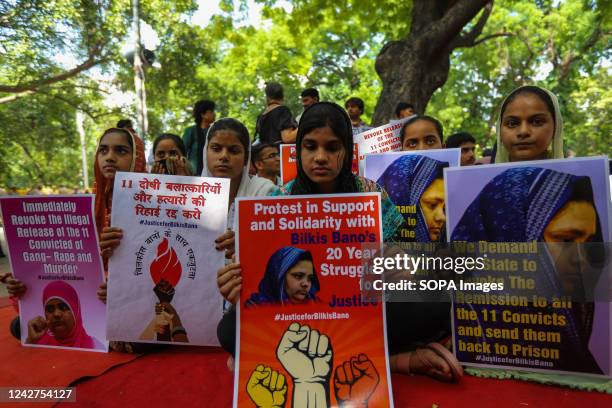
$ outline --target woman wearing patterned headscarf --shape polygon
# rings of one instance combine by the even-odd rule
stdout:
[[[559,350],[560,359],[552,360],[554,366],[550,369],[598,373],[602,372],[589,349],[595,308],[592,301],[574,301],[592,299],[592,291],[599,278],[599,273],[591,267],[600,264],[605,254],[599,246],[590,243],[604,242],[604,233],[594,201],[590,178],[536,167],[520,167],[506,170],[489,182],[469,206],[450,236],[452,241],[525,242],[544,242],[549,245],[542,246],[537,261],[537,273],[533,276],[538,294],[550,300],[565,295],[571,295],[573,300],[568,308],[537,307],[533,305],[512,307],[513,312],[554,314],[565,323],[556,325],[563,342],[554,344],[542,343]],[[499,322],[478,321],[481,328],[510,328],[515,327]],[[478,311],[487,305],[466,305]],[[516,339],[515,344],[528,345],[526,341]],[[582,244],[578,251],[574,244]]]
[[[316,294],[320,289],[320,284],[316,274],[311,253],[295,247],[283,247],[275,252],[268,261],[264,276],[260,282],[257,293],[253,293],[246,302],[246,306],[269,303],[304,303],[317,299]]]
[[[446,219],[445,212],[444,186],[442,178],[443,168],[448,167],[448,162],[443,162],[420,155],[406,155],[398,158],[389,165],[378,180],[378,184],[385,188],[394,204],[398,206],[413,206],[417,209],[416,214],[415,242],[435,242],[444,240]],[[406,213],[406,217],[411,216]]]

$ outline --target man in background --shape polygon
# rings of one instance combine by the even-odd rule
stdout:
[[[352,125],[353,136],[371,129],[373,128],[361,120],[361,116],[364,112],[364,102],[362,99],[355,97],[350,97],[345,103],[345,108],[350,118]]]
[[[404,102],[400,102],[396,105],[395,112],[396,119],[401,119],[412,116],[415,114],[415,110],[413,105],[409,103]]]
[[[288,107],[283,104],[284,100],[284,93],[283,88],[279,83],[273,82],[266,83],[265,91],[267,108],[258,116],[256,127],[256,137],[263,143],[273,144],[278,143],[295,143],[297,132],[297,125]]]
[[[215,120],[215,102],[208,100],[200,100],[195,103],[193,110],[193,117],[195,125],[185,129],[182,138],[186,147],[187,158],[191,165],[194,174],[199,175],[202,173],[203,165],[203,151],[208,131]]]
[[[253,162],[255,167],[257,176],[268,179],[276,185],[280,185],[280,157],[278,144],[271,144],[263,142],[252,146],[252,152]]]
[[[309,107],[316,103],[320,102],[319,94],[318,90],[314,88],[307,88],[302,91],[301,95],[301,99],[304,111]],[[299,123],[301,117],[303,112],[295,119]]]
[[[474,165],[476,160],[475,153],[475,148],[476,142],[473,136],[466,132],[460,132],[449,136],[446,142],[446,148],[461,148],[461,166],[465,166]]]

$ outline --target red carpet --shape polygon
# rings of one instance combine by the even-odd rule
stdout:
[[[80,382],[77,386],[77,404],[60,404],[63,408],[82,407],[144,406],[151,407],[231,407],[233,387],[233,375],[227,370],[225,353],[219,349],[189,348],[176,347],[157,354],[146,355],[136,361],[116,368],[99,377]],[[425,377],[393,375],[395,407],[430,408],[435,404],[439,407],[553,407],[558,408],[581,407],[612,407],[612,395],[585,392],[512,380],[500,380],[465,377],[461,384],[444,384]]]
[[[117,353],[104,354],[59,350],[50,350],[21,347],[9,334],[7,327],[15,312],[11,307],[0,308],[0,386],[65,386],[76,383],[76,403],[58,404],[65,408],[80,407],[231,407],[234,377],[226,368],[227,355],[218,348],[175,347],[156,353],[145,355],[135,360],[136,356]],[[444,384],[422,376],[409,376],[393,375],[395,407],[420,408],[431,408],[434,404],[441,408],[450,407],[553,407],[558,408],[581,407],[612,407],[612,395],[576,391],[564,388],[510,380],[484,379],[466,376],[460,384]],[[29,404],[12,404],[16,407],[25,407]],[[46,404],[35,404],[36,408]],[[9,406],[2,403],[2,408]]]

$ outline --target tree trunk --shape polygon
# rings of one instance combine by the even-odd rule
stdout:
[[[403,39],[386,44],[379,53],[376,62],[376,70],[382,81],[383,88],[375,110],[373,124],[377,126],[384,124],[394,117],[394,110],[397,102],[407,102],[413,104],[417,113],[423,114],[432,94],[446,83],[450,67],[450,55],[455,48],[475,45],[476,38],[482,31],[490,12],[490,4],[479,20],[469,32],[461,35],[463,29],[487,4],[490,0],[414,0],[410,33]]]

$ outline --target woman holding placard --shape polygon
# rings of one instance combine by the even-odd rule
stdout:
[[[115,248],[119,245],[122,235],[121,229],[109,227],[110,216],[112,201],[114,178],[117,171],[146,172],[144,146],[142,140],[128,130],[120,128],[110,128],[103,133],[96,151],[96,158],[94,166],[95,182],[95,218],[97,230],[100,235],[100,251],[105,264]],[[23,296],[26,290],[25,284],[10,276],[6,281],[9,294],[17,298]],[[106,283],[102,283],[98,292],[98,296],[102,301],[106,302]],[[13,335],[19,338],[18,330],[12,330]],[[12,323],[11,328],[19,328],[18,324]]]
[[[272,195],[332,194],[362,192],[382,192],[383,235],[385,241],[394,241],[404,222],[403,218],[389,198],[384,190],[374,182],[351,173],[351,163],[353,144],[350,120],[342,108],[334,103],[318,103],[306,110],[300,122],[297,137],[297,149],[298,173],[296,178],[277,191]],[[453,378],[453,372],[457,376],[461,375],[461,367],[456,368],[456,360],[452,359],[452,354],[438,344],[418,350],[391,356],[391,366],[394,371],[404,372],[425,373],[441,379],[449,380]],[[221,293],[231,303],[236,303],[241,291],[240,264],[233,263],[219,269],[217,282]],[[231,353],[234,353],[235,333],[235,313],[225,315],[218,328],[218,336],[223,347]],[[387,326],[393,326],[396,322],[388,321]]]
[[[204,151],[204,165],[202,177],[218,177],[231,179],[230,188],[228,222],[228,231],[215,241],[217,250],[226,250],[226,258],[231,258],[234,252],[234,233],[232,229],[234,222],[234,201],[236,197],[266,196],[276,188],[270,180],[259,177],[249,175],[250,161],[251,157],[249,133],[245,126],[237,120],[232,118],[224,118],[214,123],[209,130]]]

